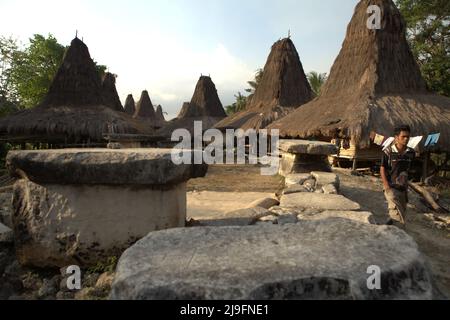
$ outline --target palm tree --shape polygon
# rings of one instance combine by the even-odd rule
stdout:
[[[251,81],[248,81],[248,85],[249,84],[251,88],[244,90],[252,95],[254,94],[262,79],[264,72],[261,68],[257,70],[255,74],[255,79]]]
[[[313,92],[316,98],[320,93],[321,89],[321,88],[326,81],[327,79],[327,74],[325,73],[320,73],[313,71],[311,71],[307,76],[310,85]]]

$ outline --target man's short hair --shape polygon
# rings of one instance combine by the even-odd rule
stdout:
[[[411,133],[411,129],[409,125],[401,125],[403,126],[396,127],[394,131],[395,136],[399,136],[401,133],[402,132],[406,132]]]

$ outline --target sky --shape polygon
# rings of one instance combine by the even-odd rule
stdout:
[[[263,68],[274,42],[287,36],[289,31],[306,73],[313,71],[328,73],[340,49],[345,36],[346,29],[358,0],[166,0],[131,0],[127,1],[109,0],[44,0],[36,1],[14,0],[0,0],[0,35],[14,37],[25,45],[33,34],[54,35],[62,45],[69,45],[78,29],[78,37],[83,39],[89,48],[92,58],[101,64],[107,65],[110,72],[118,75],[116,85],[122,103],[131,92],[137,102],[143,89],[148,90],[154,105],[161,104],[169,119],[177,115],[183,103],[190,100],[200,75],[210,75],[217,88],[219,96],[224,106],[234,103],[234,95],[239,91],[243,93],[248,86],[247,81],[252,80],[257,69]]]

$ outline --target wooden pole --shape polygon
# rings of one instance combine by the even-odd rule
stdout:
[[[430,154],[429,151],[426,151],[425,154],[425,158],[423,164],[422,181],[423,182],[425,182],[425,180],[428,176],[428,170]]]

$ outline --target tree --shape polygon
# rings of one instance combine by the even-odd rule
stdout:
[[[311,71],[307,76],[310,85],[315,97],[317,97],[320,93],[322,87],[325,82],[326,82],[327,78],[327,74],[325,73],[320,73],[313,71]]]
[[[244,90],[252,95],[255,93],[263,77],[264,72],[261,68],[256,71],[254,80],[253,80],[247,82],[250,86],[251,88]]]
[[[413,53],[418,63],[424,78],[430,90],[443,95],[450,96],[450,2],[447,0],[395,0],[407,24],[407,37]]]
[[[23,107],[28,108],[35,106],[41,102],[45,96],[58,69],[62,61],[65,51],[65,47],[59,44],[56,39],[50,34],[46,39],[44,36],[36,34],[30,40],[30,45],[22,51],[18,49],[13,56],[10,75],[12,84],[17,92],[20,102]]]
[[[15,106],[15,108],[31,108],[41,103],[49,89],[55,75],[62,62],[65,52],[67,48],[58,43],[57,39],[50,34],[46,37],[36,34],[29,40],[29,44],[22,49],[18,49],[17,41],[8,38],[0,37],[0,114],[6,114],[11,112],[11,106]],[[99,65],[94,61],[100,77],[105,73],[107,67],[103,65]]]
[[[238,93],[236,96],[235,94],[236,102],[231,105],[225,107],[225,112],[226,110],[227,115],[231,115],[238,112],[245,110],[247,102],[247,97],[246,97],[239,92]]]

